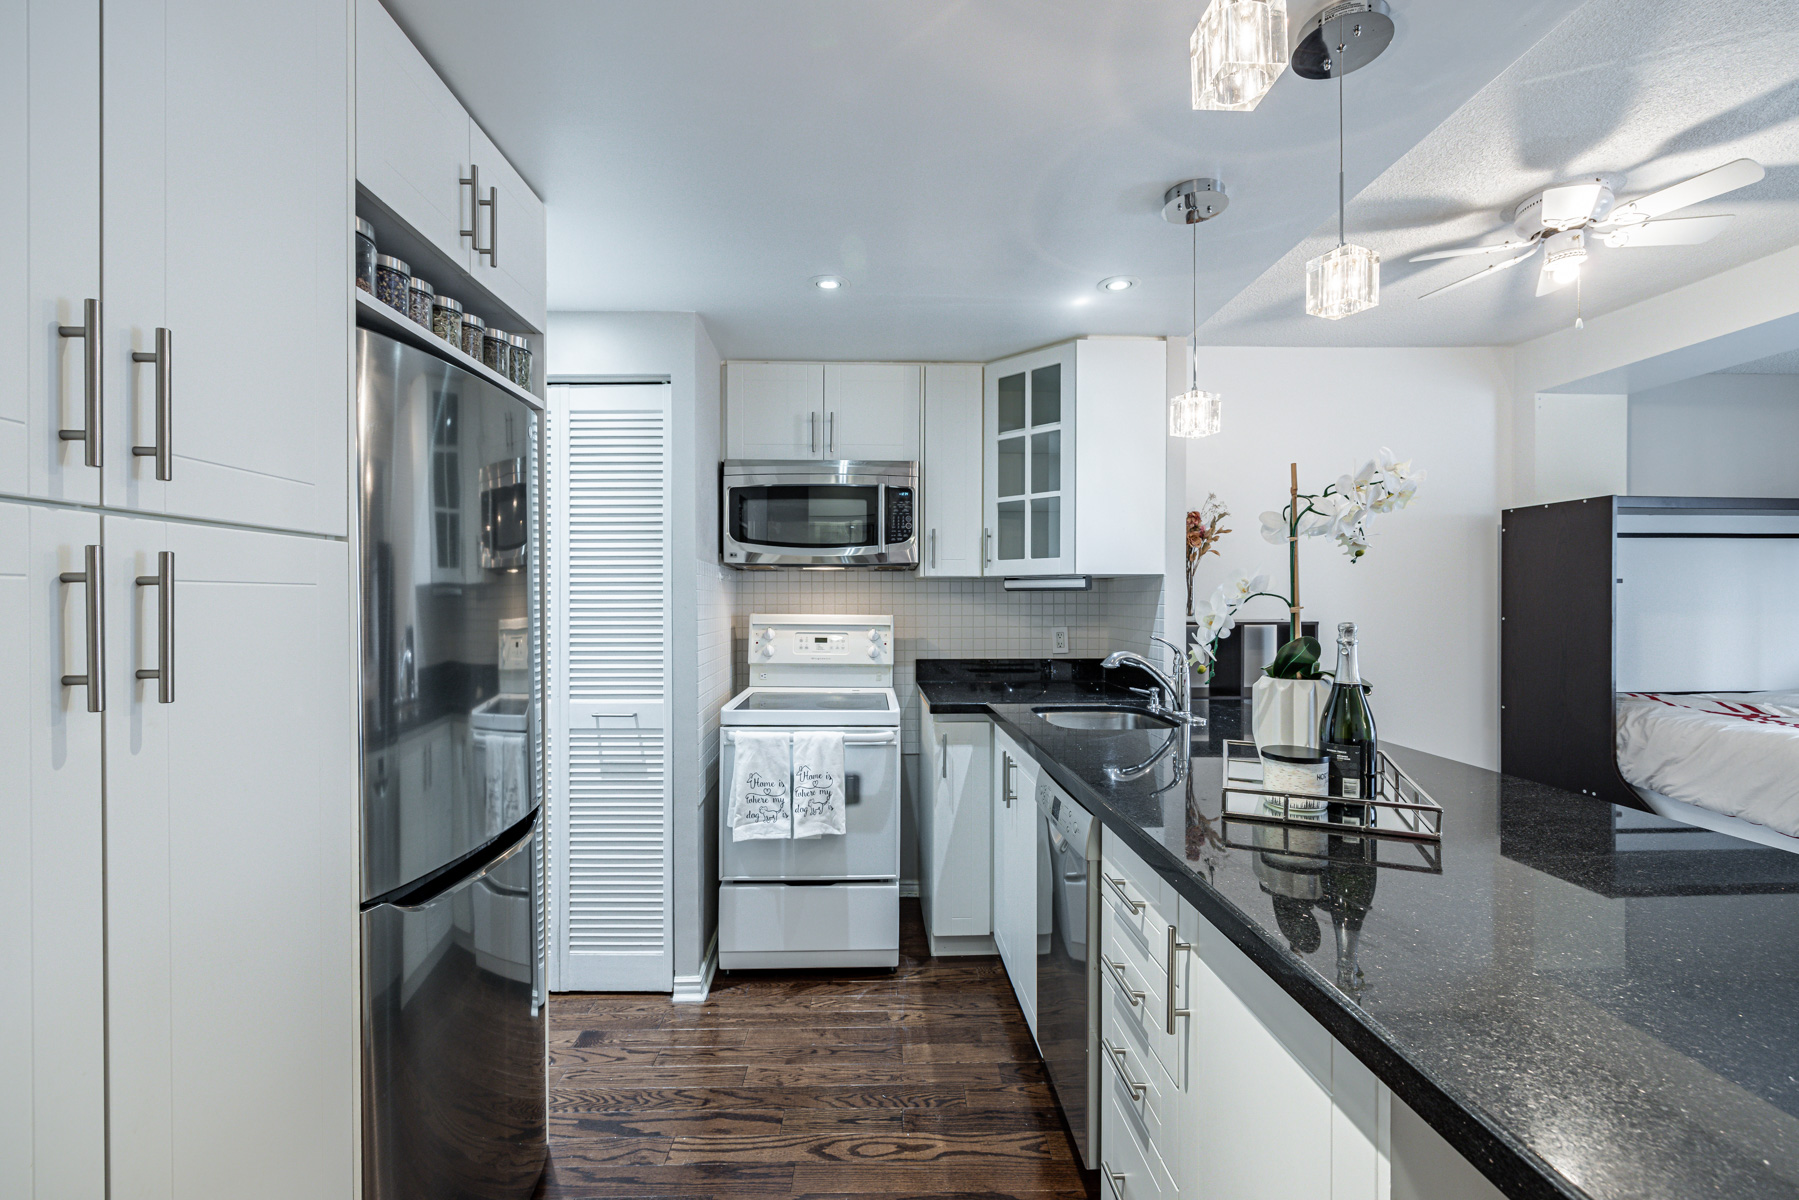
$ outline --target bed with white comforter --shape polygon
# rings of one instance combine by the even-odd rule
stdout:
[[[1789,837],[1799,837],[1799,691],[1689,694],[1625,693],[1617,697],[1617,761],[1624,778],[1638,789],[1757,824]]]

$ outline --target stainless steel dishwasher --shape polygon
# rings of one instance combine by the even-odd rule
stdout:
[[[1048,860],[1051,870],[1051,929],[1048,938],[1040,938],[1037,967],[1038,1045],[1083,1163],[1090,1170],[1097,1160],[1092,1144],[1095,1127],[1096,1060],[1092,1050],[1098,1013],[1097,954],[1089,954],[1089,937],[1098,931],[1098,891],[1088,885],[1091,871],[1098,863],[1099,831],[1090,814],[1046,778],[1037,787],[1039,861]]]

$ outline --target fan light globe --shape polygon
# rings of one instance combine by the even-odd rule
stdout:
[[[1193,32],[1190,44],[1192,92],[1193,110],[1252,111],[1282,73],[1288,64],[1286,0],[1213,0]]]
[[[1379,305],[1380,255],[1370,249],[1352,244],[1340,244],[1329,252],[1308,262],[1306,270],[1307,297],[1306,312],[1310,315],[1336,320]]]
[[[1183,438],[1200,438],[1216,434],[1221,431],[1222,395],[1194,389],[1173,398],[1170,403],[1170,435]]]

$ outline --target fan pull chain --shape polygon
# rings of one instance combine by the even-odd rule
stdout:
[[[1584,319],[1583,294],[1582,289],[1583,279],[1582,275],[1576,275],[1577,314],[1574,326],[1575,330],[1584,330]]]

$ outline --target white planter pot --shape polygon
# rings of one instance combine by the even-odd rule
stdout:
[[[1318,731],[1330,689],[1330,681],[1278,679],[1265,675],[1252,686],[1252,733],[1257,746],[1284,745],[1314,747],[1318,746]]]

